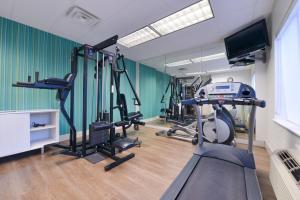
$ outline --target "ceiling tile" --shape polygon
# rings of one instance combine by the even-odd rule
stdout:
[[[3,0],[1,1],[0,12],[0,16],[7,18],[10,18],[11,10],[12,12],[13,4],[14,0]]]
[[[232,34],[246,26],[248,26],[252,21],[253,15],[253,11],[249,9],[243,9],[238,11],[237,11],[230,14],[224,11],[222,15],[221,16],[223,17],[219,17],[215,18],[217,19],[220,32],[222,32],[223,38],[224,38]]]
[[[91,0],[77,0],[76,3],[76,5],[88,11],[103,20],[107,20],[109,18],[114,16],[117,17],[119,12],[123,10],[125,10],[126,11],[128,7],[132,6],[135,2],[137,0],[111,0],[107,1]]]
[[[186,49],[197,47],[202,45],[206,45],[210,43],[215,43],[222,39],[222,34],[216,29],[215,18],[210,20],[206,21],[199,24],[195,25],[189,27],[170,34],[154,40],[150,42],[145,43],[132,48],[124,49],[125,53],[131,56],[137,60],[140,60],[162,55],[181,50]]]
[[[46,0],[16,0],[13,11],[12,18],[14,20],[43,30],[48,31],[55,21],[59,21],[65,14],[68,9],[72,6],[73,2],[72,0],[50,0],[52,1]]]
[[[198,1],[199,0],[153,0],[149,1],[135,0],[113,0],[107,1],[89,0],[2,0],[0,10],[0,15],[6,17],[10,15],[11,10],[13,10],[12,19],[17,21],[76,41],[81,43],[96,44],[116,34],[122,37],[151,23]],[[215,18],[192,26],[146,43],[130,48],[121,47],[121,49],[126,56],[135,60],[141,60],[148,59],[147,64],[163,70],[164,55],[169,55],[168,59],[184,58],[187,55],[197,55],[201,54],[201,49],[207,46],[206,52],[209,54],[215,51],[212,44],[223,43],[223,38],[246,26],[251,23],[258,17],[268,15],[272,9],[273,0],[210,0]],[[79,6],[100,18],[101,22],[96,26],[92,28],[71,21],[65,17],[66,11],[73,5]],[[199,64],[187,69],[190,70],[199,68]],[[214,63],[216,68],[218,63]]]
[[[257,4],[255,5],[254,12],[253,20],[257,20],[255,19],[265,17],[267,16],[271,13],[273,4],[274,2],[274,0],[257,0]]]
[[[60,35],[66,38],[76,41],[80,43],[86,43],[83,37],[87,33],[93,30],[93,28],[89,26],[75,21],[75,23],[73,20],[66,17],[65,17],[61,19],[52,26],[51,31],[52,32],[58,35]],[[66,28],[67,26],[67,30]]]

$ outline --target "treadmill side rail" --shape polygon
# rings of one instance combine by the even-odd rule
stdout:
[[[257,178],[255,169],[244,168],[245,178],[246,187],[247,195],[247,200],[260,200],[264,199],[262,197],[261,191],[259,187],[259,183]]]
[[[197,165],[199,161],[202,158],[198,155],[193,155],[191,159],[188,162],[180,173],[166,191],[160,199],[161,200],[172,200],[177,198],[189,177],[192,173],[194,169]]]

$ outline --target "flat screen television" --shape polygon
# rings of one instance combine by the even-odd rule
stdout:
[[[238,58],[249,55],[249,53],[262,49],[264,49],[268,44],[269,46],[268,32],[265,19],[263,19],[240,31],[224,39],[227,55],[228,60],[238,60],[234,58]]]

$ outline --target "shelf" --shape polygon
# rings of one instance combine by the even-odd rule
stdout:
[[[21,111],[23,110],[0,112],[0,157],[8,156],[36,149],[40,149],[47,145],[59,142],[59,110],[49,109],[42,110],[33,110]],[[33,123],[40,124],[45,124],[45,126],[35,127],[31,127]]]
[[[42,130],[51,129],[56,128],[56,125],[44,125],[46,126],[34,127],[30,128],[30,132],[32,132]]]
[[[55,139],[51,138],[42,140],[35,141],[31,141],[30,148],[31,150],[41,148],[46,145],[55,143],[59,142]]]

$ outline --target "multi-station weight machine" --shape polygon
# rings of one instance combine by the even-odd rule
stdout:
[[[125,74],[135,98],[135,105],[142,105],[128,75],[123,55],[120,54],[117,46],[115,54],[104,49],[117,43],[118,36],[116,35],[94,46],[87,45],[87,44],[74,48],[72,53],[71,68],[71,73],[67,74],[64,79],[54,78],[39,80],[38,76],[38,72],[36,73],[35,82],[31,82],[31,76],[28,77],[28,82],[18,82],[12,87],[19,87],[37,89],[46,89],[57,90],[57,99],[60,103],[60,109],[67,122],[70,127],[69,145],[57,144],[52,145],[64,149],[61,153],[68,155],[79,157],[85,157],[94,154],[100,153],[108,157],[112,158],[114,162],[104,167],[106,171],[111,169],[134,157],[133,152],[121,158],[115,153],[127,150],[135,146],[140,145],[139,139],[131,139],[127,137],[126,130],[133,124],[137,130],[139,125],[145,125],[140,121],[143,116],[140,112],[134,112],[128,113],[125,95],[120,92],[120,78],[122,74]],[[75,105],[74,100],[75,96],[75,92],[74,88],[75,80],[78,74],[79,61],[79,57],[83,58],[82,89],[82,142],[77,142],[77,132],[74,123],[74,117]],[[87,137],[88,119],[87,121],[88,101],[88,70],[90,61],[95,61],[96,64],[95,71],[96,69],[95,78],[97,82],[96,93],[96,110],[97,116],[95,122],[89,125],[89,138]],[[104,109],[106,95],[103,89],[107,83],[103,80],[107,75],[110,80],[109,86],[110,90],[109,95],[109,112]],[[117,122],[113,121],[114,117],[113,113],[114,109],[119,109],[121,121]],[[70,93],[70,110],[68,114],[65,108],[65,103]],[[114,88],[116,88],[117,99],[116,106],[114,106]],[[116,127],[121,127],[123,135],[115,133]],[[106,62],[109,66],[108,74],[104,74],[104,68]],[[102,88],[100,96],[100,79],[102,82]],[[120,60],[123,66],[122,68],[118,63]],[[100,110],[100,101],[102,102],[101,111]],[[100,58],[102,54],[102,59]]]

